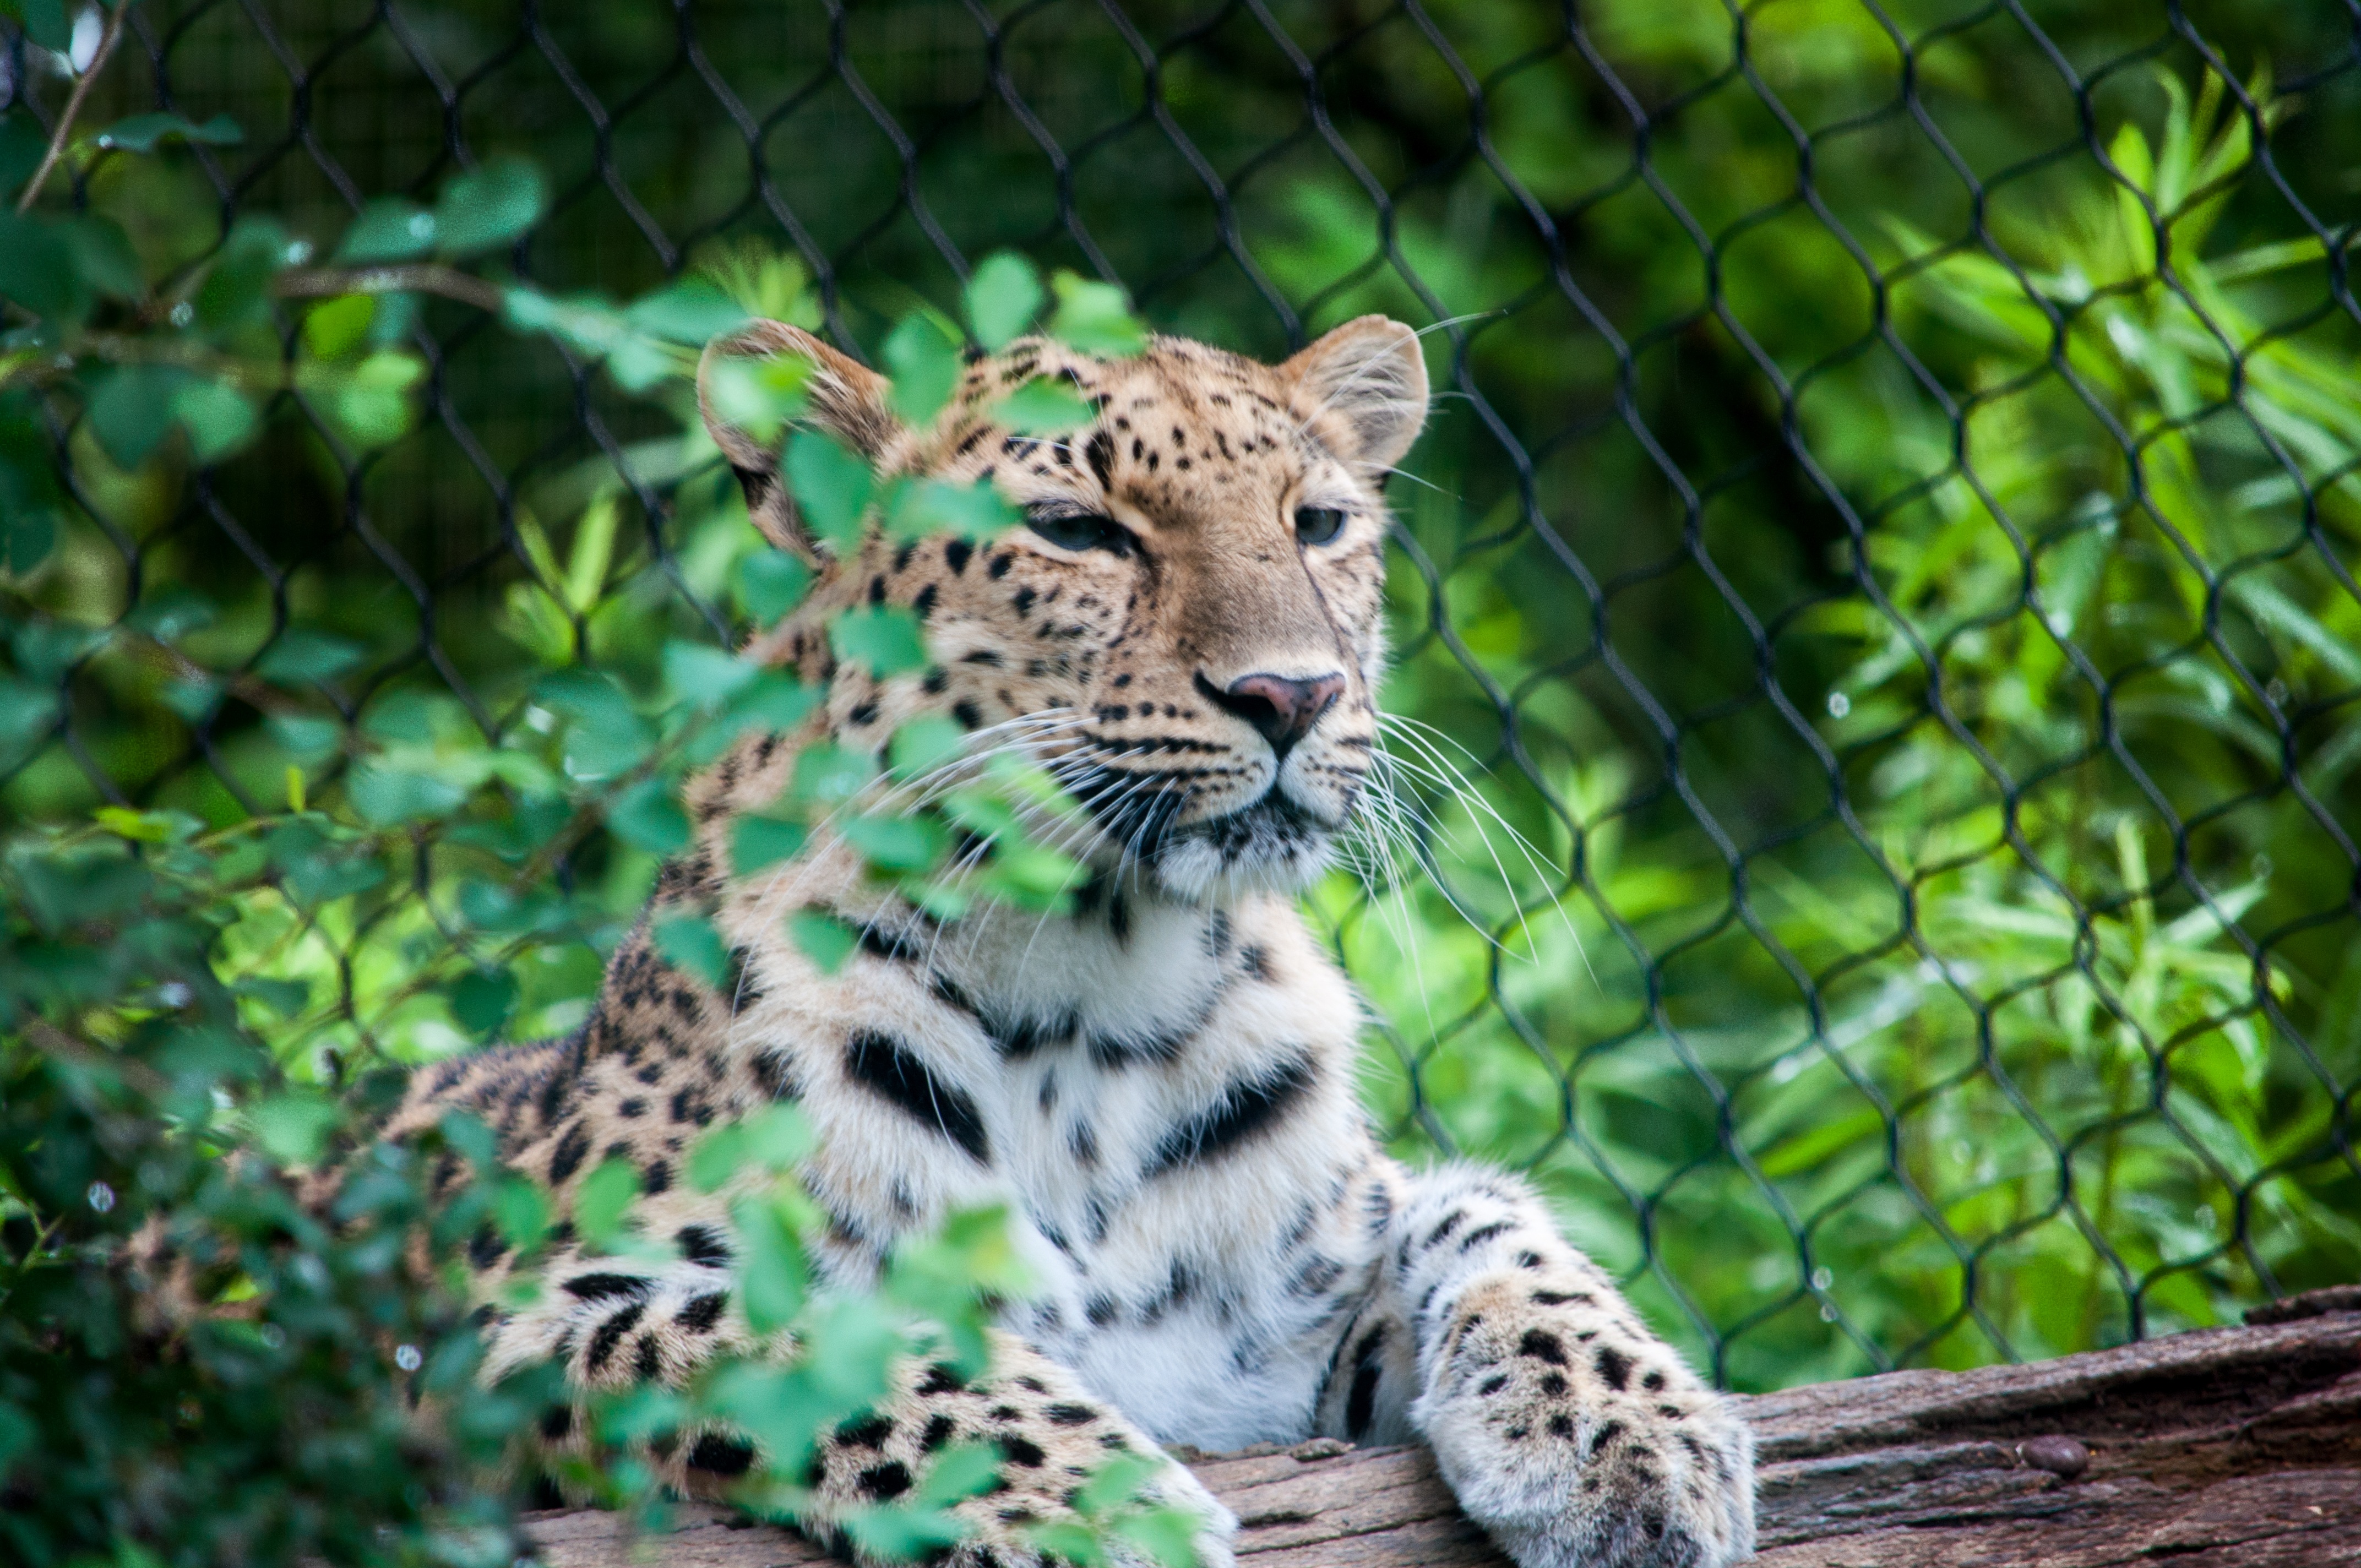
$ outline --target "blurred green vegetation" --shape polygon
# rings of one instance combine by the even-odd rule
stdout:
[[[2361,639],[2352,572],[2361,414],[2347,260],[2361,71],[2344,5],[1814,0],[1219,5],[704,5],[602,0],[533,16],[483,0],[247,9],[158,0],[84,112],[94,129],[159,108],[241,136],[71,155],[42,204],[115,214],[140,283],[105,311],[192,308],[188,333],[244,332],[281,370],[215,438],[201,407],[133,463],[93,398],[45,394],[8,438],[62,474],[50,543],[10,543],[5,808],[20,822],[70,821],[113,799],[224,828],[294,805],[367,835],[364,849],[318,848],[316,890],[257,889],[223,937],[225,974],[297,987],[254,1019],[291,1073],[321,1081],[574,1025],[667,839],[661,798],[600,809],[621,771],[593,741],[618,702],[654,710],[672,646],[728,646],[778,592],[676,377],[431,291],[271,304],[225,325],[198,288],[249,244],[335,248],[434,210],[460,171],[514,157],[547,173],[547,215],[483,260],[554,301],[654,298],[693,261],[752,307],[825,328],[872,356],[913,303],[952,304],[964,262],[1002,246],[1126,284],[1150,323],[1267,356],[1367,309],[1434,324],[1435,421],[1400,479],[1390,827],[1313,898],[1381,1016],[1366,1087],[1402,1153],[1459,1152],[1528,1167],[1661,1327],[1736,1387],[2051,1354],[2233,1317],[2244,1304],[2361,1272],[2352,1091],[2361,1071],[2355,881]],[[6,90],[56,112],[65,78],[13,40]],[[10,96],[0,167],[13,191],[40,151],[33,116]]]

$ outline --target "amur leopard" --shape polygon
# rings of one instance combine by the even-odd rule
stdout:
[[[604,1157],[637,1166],[646,1225],[677,1252],[667,1266],[625,1268],[564,1245],[542,1255],[539,1302],[489,1323],[490,1372],[555,1357],[577,1392],[687,1377],[719,1351],[755,1348],[732,1292],[731,1191],[703,1195],[682,1178],[684,1151],[708,1125],[794,1099],[818,1135],[801,1178],[829,1219],[819,1263],[833,1280],[857,1285],[900,1238],[960,1205],[1008,1204],[1039,1293],[1008,1308],[983,1381],[912,1366],[887,1405],[825,1443],[813,1475],[829,1508],[901,1494],[953,1440],[997,1444],[1006,1486],[961,1507],[973,1534],[950,1559],[969,1568],[1037,1564],[1024,1533],[1112,1450],[1339,1438],[1357,1443],[1426,1442],[1464,1507],[1523,1568],[1732,1563],[1752,1548],[1752,1453],[1745,1425],[1638,1317],[1518,1179],[1470,1165],[1410,1170],[1377,1149],[1354,1089],[1363,1006],[1292,905],[1355,809],[1370,772],[1381,663],[1382,482],[1422,426],[1429,389],[1416,334],[1394,321],[1360,318],[1275,367],[1163,336],[1133,358],[1097,358],[1033,338],[971,364],[949,407],[923,429],[896,418],[882,378],[800,329],[762,322],[708,348],[700,400],[763,533],[819,568],[807,601],[747,651],[826,688],[824,707],[796,732],[748,735],[686,789],[695,847],[665,869],[652,905],[708,908],[735,952],[726,995],[663,959],[644,921],[613,955],[588,1025],[566,1040],[491,1050],[422,1072],[387,1132],[397,1136],[465,1107],[497,1127],[507,1164],[549,1183],[562,1210]],[[823,833],[785,864],[733,872],[732,820],[774,805],[808,744],[873,749],[920,714],[1054,758],[1091,826],[1076,853],[1093,873],[1067,916],[990,905],[942,925],[865,882],[861,862]],[[808,419],[888,474],[990,481],[1028,521],[992,542],[865,540],[836,558],[801,527],[774,449],[716,415],[709,372],[726,356],[807,357]],[[858,603],[905,605],[923,618],[932,664],[883,682],[831,655],[828,618]],[[1010,433],[992,415],[1008,389],[1036,377],[1064,378],[1094,411],[1087,426],[1056,441]],[[705,1494],[750,1467],[750,1447],[718,1431],[672,1445],[664,1479]],[[827,974],[784,931],[787,916],[817,904],[860,931],[860,949]],[[1231,1516],[1176,1462],[1157,1487],[1205,1517],[1203,1562],[1230,1563]],[[514,1266],[494,1239],[474,1256],[488,1302]],[[544,1425],[555,1445],[583,1441],[562,1406]]]

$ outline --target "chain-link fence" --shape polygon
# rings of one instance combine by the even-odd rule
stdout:
[[[2361,948],[2356,948],[2361,607],[2352,575],[2361,435],[2348,258],[2361,137],[2361,6],[1846,0],[1569,4],[900,0],[840,5],[156,2],[139,5],[85,124],[159,109],[243,131],[192,140],[176,179],[99,148],[67,168],[76,205],[114,185],[144,217],[143,256],[192,270],[257,212],[325,248],[373,199],[419,196],[499,152],[536,160],[555,200],[507,261],[542,289],[631,294],[699,264],[764,277],[851,351],[997,247],[1125,284],[1153,325],[1271,356],[1365,309],[1433,327],[1435,418],[1398,483],[1392,754],[1403,828],[1357,886],[1313,899],[1382,1016],[1367,1091],[1395,1139],[1531,1168],[1589,1245],[1722,1379],[1757,1387],[1888,1365],[2029,1357],[2205,1321],[2361,1265]],[[370,329],[423,369],[379,434],[299,373],[318,338],[292,304],[279,318],[291,375],[260,443],[214,469],[110,468],[69,400],[44,410],[76,510],[59,557],[9,588],[16,680],[56,689],[7,753],[11,815],[51,818],[113,800],[223,819],[346,788],[363,745],[418,743],[454,702],[487,745],[550,722],[537,669],[633,658],[635,617],[720,642],[743,630],[725,583],[745,526],[669,411],[462,302],[430,296]],[[572,1021],[653,862],[597,833],[554,850],[551,913],[523,920],[482,890],[437,891],[444,844],[418,835],[409,872],[309,923],[336,960],[308,1003],[322,1069]],[[0,32],[0,108],[48,129],[102,35],[93,11],[61,56]]]

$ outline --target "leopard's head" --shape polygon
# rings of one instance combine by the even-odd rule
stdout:
[[[829,683],[828,724],[844,744],[873,749],[915,715],[949,714],[985,744],[1022,744],[1063,779],[1096,828],[1076,852],[1103,870],[1137,869],[1186,899],[1299,885],[1319,873],[1365,790],[1377,741],[1386,477],[1424,421],[1429,384],[1414,332],[1374,315],[1345,323],[1276,367],[1183,339],[1157,337],[1135,358],[1098,358],[1047,340],[1025,339],[970,366],[947,408],[922,429],[895,416],[884,379],[804,331],[766,321],[708,347],[700,384],[708,428],[741,476],[752,518],[773,542],[816,563],[820,576],[803,607],[763,638],[774,656]],[[983,545],[947,536],[900,545],[873,532],[840,558],[818,546],[798,520],[775,450],[715,415],[712,368],[726,356],[807,357],[807,418],[888,476],[991,481],[1027,521]],[[831,659],[822,624],[840,609],[864,603],[907,605],[925,620],[933,666],[881,682]],[[1094,411],[1086,423],[1052,440],[1016,435],[994,420],[1000,400],[1035,377],[1068,383]]]

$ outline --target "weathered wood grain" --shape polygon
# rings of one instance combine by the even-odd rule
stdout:
[[[2037,1365],[1956,1373],[1904,1372],[1744,1399],[1760,1442],[1763,1568],[2099,1568],[2172,1561],[2175,1568],[2361,1568],[2361,1291],[2341,1289],[2279,1304],[2247,1328],[2202,1331]],[[1422,1449],[1356,1449],[1323,1441],[1228,1455],[1191,1456],[1193,1467],[1241,1518],[1240,1559],[1251,1568],[1499,1568],[1505,1563],[1461,1516]],[[546,1568],[784,1568],[829,1560],[787,1532],[744,1525],[719,1508],[686,1507],[670,1534],[632,1540],[614,1516],[577,1510],[533,1516],[532,1529]]]

